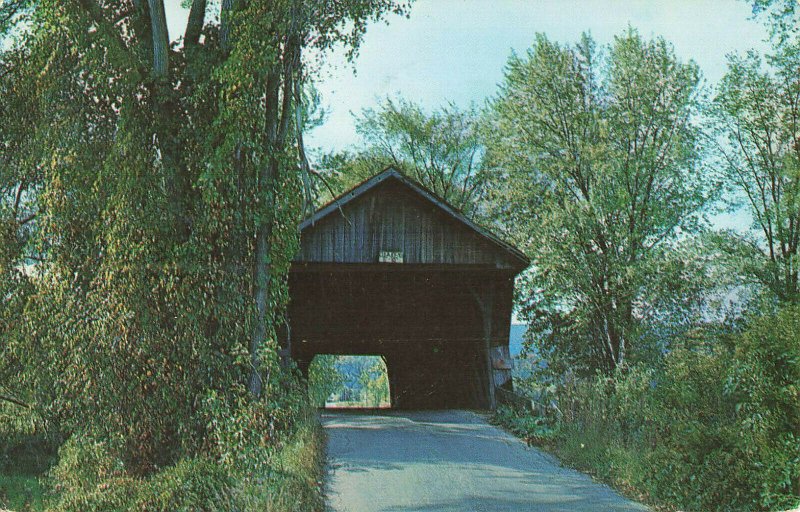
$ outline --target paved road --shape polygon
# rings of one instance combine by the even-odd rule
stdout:
[[[552,457],[526,445],[509,434],[490,425],[479,414],[463,411],[391,412],[376,414],[325,411],[322,421],[328,434],[329,474],[327,492],[330,509],[337,512],[456,511],[460,512],[529,511],[534,512],[647,511],[644,506],[625,500],[608,487],[594,482],[588,476],[560,466]]]

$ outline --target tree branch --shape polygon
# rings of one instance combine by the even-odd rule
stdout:
[[[14,397],[6,395],[0,394],[0,401],[3,401],[11,403],[23,408],[30,409],[30,405]]]
[[[20,183],[16,193],[14,202],[12,210],[14,215],[16,215],[18,211],[21,202],[22,194],[24,190],[26,185],[24,177]]]
[[[33,212],[22,219],[18,222],[19,226],[22,226],[32,221],[38,216],[38,212]]]
[[[123,63],[123,59],[125,61],[131,60],[137,72],[141,71],[140,62],[135,57],[119,33],[110,23],[105,16],[103,8],[94,0],[77,0],[78,4],[88,13],[90,18],[98,27],[98,31],[107,34],[110,40],[113,44],[109,53],[116,54],[114,60],[115,64],[120,64],[120,69],[125,69],[127,62]]]

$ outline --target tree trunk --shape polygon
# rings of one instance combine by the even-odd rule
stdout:
[[[207,4],[207,0],[194,0],[191,5],[190,11],[184,38],[184,47],[188,49],[198,45],[204,23]]]
[[[276,206],[274,184],[280,172],[280,158],[285,149],[292,113],[292,100],[294,92],[294,80],[300,66],[301,47],[298,32],[299,3],[295,3],[291,15],[291,27],[285,40],[282,67],[273,69],[267,79],[265,95],[266,107],[264,117],[265,134],[268,142],[269,163],[260,169],[258,183],[258,195],[267,202],[258,218],[263,219],[267,212],[273,213]],[[270,280],[271,263],[270,258],[272,233],[274,218],[268,215],[268,221],[259,220],[256,230],[256,247],[254,277],[255,281],[253,290],[256,313],[252,336],[250,341],[251,371],[249,390],[255,397],[262,393],[261,364],[259,354],[262,344],[266,340],[268,331],[268,317],[267,312],[271,278]],[[223,0],[222,7],[232,8],[234,0]]]
[[[253,293],[256,310],[256,315],[250,344],[251,374],[248,388],[251,394],[259,397],[263,389],[263,384],[260,369],[260,360],[259,353],[262,343],[267,337],[267,311],[269,295],[271,265],[269,258],[272,221],[261,223],[257,229],[255,259],[254,280],[255,280]],[[276,163],[269,163],[267,172],[262,175],[270,184],[274,176]]]
[[[230,50],[230,25],[231,27],[230,19],[232,15],[235,0],[222,0],[220,12],[220,29],[219,33],[220,41],[220,47],[226,55]]]
[[[249,390],[254,396],[260,396],[263,386],[260,370],[261,364],[259,354],[262,343],[266,340],[268,328],[267,308],[269,295],[271,262],[270,260],[272,227],[273,219],[263,219],[265,213],[274,209],[274,203],[272,185],[278,172],[278,105],[278,92],[280,83],[275,73],[267,80],[267,92],[266,96],[267,108],[265,115],[267,137],[270,142],[269,147],[270,154],[269,161],[259,172],[258,187],[258,197],[266,202],[262,211],[258,212],[257,218],[259,218],[256,229],[253,297],[256,309],[252,336],[250,342],[251,371]]]
[[[159,78],[164,78],[167,76],[169,67],[169,38],[164,6],[163,0],[149,0],[153,47],[153,74]]]

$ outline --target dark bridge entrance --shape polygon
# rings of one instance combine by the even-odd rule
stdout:
[[[495,386],[511,386],[508,343],[514,276],[529,264],[520,252],[481,229],[423,188],[390,168],[347,193],[319,211],[302,225],[301,249],[290,274],[289,338],[283,344],[301,369],[305,369],[316,354],[379,355],[386,357],[393,408],[490,408],[495,406]]]

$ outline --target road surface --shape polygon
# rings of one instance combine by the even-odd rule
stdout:
[[[624,499],[608,487],[594,482],[586,475],[560,466],[552,457],[523,443],[509,434],[488,424],[483,417],[468,411],[451,411],[362,413],[324,411],[323,423],[328,434],[328,472],[327,493],[330,510],[340,512],[455,511],[461,512],[516,511],[536,512],[647,511],[646,507]]]

